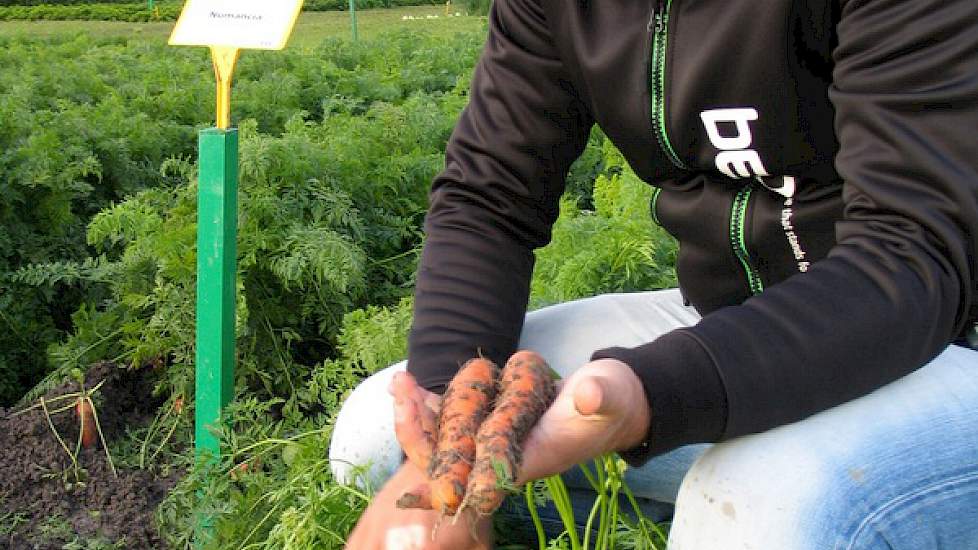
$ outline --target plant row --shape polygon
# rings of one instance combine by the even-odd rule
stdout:
[[[0,21],[24,20],[28,21],[51,20],[94,20],[136,22],[146,22],[156,20],[176,20],[182,8],[179,4],[167,4],[158,6],[155,10],[149,10],[146,3],[99,3],[93,4],[6,6],[0,7]]]
[[[0,403],[8,405],[54,366],[45,351],[80,325],[76,319],[96,310],[106,312],[107,289],[83,262],[101,262],[98,243],[86,242],[86,229],[98,213],[145,189],[165,190],[186,187],[190,174],[180,170],[194,163],[197,130],[213,123],[213,86],[206,52],[151,44],[81,38],[48,41],[0,39],[0,197],[0,375]],[[454,89],[469,71],[482,40],[476,34],[448,44],[413,34],[399,34],[375,44],[352,44],[331,40],[307,55],[290,51],[271,54],[253,52],[242,59],[236,81],[234,114],[245,135],[280,136],[290,127],[330,119],[330,129],[346,120],[362,124],[368,112],[380,117],[384,105],[397,106],[420,94],[436,97]],[[441,144],[430,140],[447,138],[447,129],[409,144],[425,171],[414,165],[390,165],[387,176],[364,180],[363,162],[378,156],[394,162],[384,147],[361,146],[353,128],[332,138],[328,147],[345,155],[342,162],[318,158],[315,163],[330,172],[301,172],[300,157],[285,150],[270,165],[296,168],[294,186],[316,177],[331,187],[334,181],[362,181],[357,193],[377,193],[381,200],[364,214],[394,225],[396,216],[412,219],[423,206],[422,183],[437,167]],[[86,353],[64,357],[59,364],[85,364],[107,352],[100,339],[116,329],[104,314],[87,323],[93,339]],[[414,198],[390,196],[400,179],[408,179],[419,188]],[[338,319],[349,305],[341,301],[324,303],[324,318]],[[398,254],[412,248],[413,242],[398,243]],[[264,149],[243,162],[259,162]],[[396,213],[381,209],[387,202],[398,207]],[[416,112],[417,117],[432,116],[427,109]],[[358,304],[368,303],[369,292]]]
[[[81,5],[97,5],[106,4],[113,5],[126,4],[148,6],[148,1],[139,2],[132,0],[0,0],[0,6],[58,6]],[[357,0],[357,7],[374,8],[386,8],[409,5],[438,4],[439,0]],[[304,0],[303,9],[310,11],[321,11],[341,9],[347,9],[349,3],[336,0]],[[156,0],[153,7],[160,6],[173,5],[182,6],[184,2],[177,0]]]
[[[0,0],[0,6],[30,6],[53,5],[72,5],[95,4],[133,4],[135,0]],[[173,3],[173,0],[165,0],[157,4],[168,3]],[[142,5],[146,6],[148,2],[142,2]]]
[[[150,10],[145,2],[135,3],[130,0],[123,2],[107,2],[101,1],[97,3],[69,2],[48,2],[24,5],[18,4],[6,4],[0,0],[0,21],[19,20],[35,21],[40,20],[96,20],[129,22],[174,21],[179,15],[183,4],[170,2],[157,3],[154,9]],[[387,8],[405,6],[425,5],[435,3],[433,0],[355,0],[359,9]],[[350,9],[348,0],[309,0],[304,6],[305,11],[329,11]]]

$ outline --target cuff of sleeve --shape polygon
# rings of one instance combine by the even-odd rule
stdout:
[[[639,467],[655,456],[687,444],[717,441],[723,434],[727,416],[727,401],[725,389],[713,358],[695,335],[681,329],[667,334],[648,344],[633,348],[609,348],[596,351],[592,356],[592,360],[607,358],[617,359],[629,365],[641,380],[650,408],[650,428],[643,443],[633,448],[618,453],[631,466]]]

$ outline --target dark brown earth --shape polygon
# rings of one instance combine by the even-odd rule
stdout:
[[[156,507],[174,486],[179,476],[175,472],[164,478],[145,470],[120,469],[114,478],[100,441],[80,453],[79,464],[86,472],[86,484],[67,487],[64,478],[73,479],[71,461],[53,434],[42,411],[38,409],[13,417],[13,410],[0,409],[0,548],[19,549],[59,549],[69,542],[82,543],[95,540],[113,543],[124,542],[115,547],[139,549],[164,548],[153,518]],[[151,422],[162,401],[152,397],[152,383],[146,370],[132,371],[121,369],[109,362],[92,366],[86,375],[86,386],[90,388],[105,380],[95,399],[102,430],[111,448],[112,441],[125,435],[127,427],[144,426]],[[52,416],[54,425],[70,449],[74,450],[78,434],[78,423],[73,410]],[[45,399],[78,391],[78,383],[72,382],[48,392]],[[58,408],[67,402],[59,402],[50,408]]]

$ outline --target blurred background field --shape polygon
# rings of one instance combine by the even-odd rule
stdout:
[[[375,37],[379,34],[397,29],[409,30],[436,36],[449,37],[457,32],[478,32],[485,26],[484,19],[479,17],[462,17],[466,12],[463,5],[453,6],[446,11],[446,5],[434,5],[408,6],[385,9],[366,9],[357,11],[358,28],[360,36],[367,39]],[[0,37],[28,36],[33,38],[62,37],[85,33],[98,37],[132,39],[142,39],[165,42],[173,27],[173,21],[154,21],[134,23],[121,21],[0,21]],[[348,11],[327,11],[315,12],[307,11],[301,14],[288,49],[306,49],[314,47],[325,38],[349,36],[351,32],[350,15]]]

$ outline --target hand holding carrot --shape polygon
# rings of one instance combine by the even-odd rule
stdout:
[[[517,470],[516,484],[553,475],[606,453],[633,447],[644,438],[650,422],[648,405],[641,382],[628,365],[616,360],[606,359],[588,363],[558,385],[559,394],[524,440],[522,461]],[[400,509],[394,503],[429,483],[428,466],[435,451],[438,412],[442,403],[440,397],[418,386],[411,374],[399,373],[393,379],[390,390],[395,398],[395,431],[409,459],[375,498],[350,538],[347,548],[394,550],[400,548],[415,550],[468,549],[488,548],[491,531],[491,517],[477,513],[471,508],[460,512],[471,515],[464,521],[442,521],[441,510]],[[417,546],[390,546],[384,541],[403,540],[412,533],[422,535]],[[418,497],[431,499],[430,493]]]
[[[552,372],[543,357],[533,351],[523,350],[512,355],[501,372],[492,361],[481,357],[466,362],[452,379],[445,393],[438,416],[436,438],[428,437],[427,430],[415,438],[400,441],[406,453],[417,466],[424,467],[423,457],[431,457],[428,469],[430,480],[407,492],[396,502],[399,507],[439,510],[443,515],[454,516],[460,509],[473,508],[482,516],[489,516],[501,505],[507,488],[513,485],[522,463],[522,445],[530,431],[553,401],[555,388]],[[396,427],[399,437],[408,431],[419,432],[417,425]],[[403,410],[396,405],[395,416],[404,417]],[[405,400],[396,397],[395,402],[403,406]],[[435,439],[436,443],[433,452],[428,450]]]
[[[649,411],[643,387],[631,368],[619,361],[608,359],[588,363],[560,384],[561,391],[553,405],[547,407],[553,398],[544,360],[533,352],[522,351],[514,354],[503,370],[501,393],[493,404],[493,411],[479,429],[479,450],[465,498],[484,514],[490,513],[498,506],[502,493],[494,489],[490,474],[500,466],[511,475],[516,472],[515,484],[552,475],[609,452],[627,449],[639,443],[648,431]],[[432,430],[438,431],[437,424],[430,413],[426,416],[418,413],[427,408],[419,404],[423,398],[411,398],[412,393],[423,392],[409,374],[399,374],[392,385],[396,398],[396,426],[398,437],[408,456],[419,468],[424,468],[432,454]],[[428,508],[442,501],[426,486],[420,486],[400,502],[403,506]],[[463,438],[456,436],[451,441],[464,441],[466,449],[471,452],[471,425]],[[433,506],[451,515],[455,510],[460,493],[450,510],[438,505]],[[510,385],[515,372],[520,384]],[[456,380],[467,379],[466,368]],[[466,454],[464,462],[471,463],[471,457]],[[480,410],[478,416],[483,417],[486,411]],[[510,485],[514,480],[502,480]]]
[[[648,432],[650,421],[649,406],[641,381],[628,365],[615,359],[603,359],[585,364],[562,382],[556,399],[531,432],[524,446],[524,461],[517,480],[518,484],[550,476],[607,453],[631,448],[640,443]]]
[[[473,512],[463,512],[466,518],[454,523],[451,518],[444,518],[440,512],[435,510],[401,509],[395,506],[395,501],[407,491],[428,480],[427,472],[407,461],[388,481],[380,491],[374,495],[370,505],[361,517],[346,543],[346,550],[488,550],[492,548],[492,517],[479,517]]]
[[[411,375],[399,372],[394,378],[389,389],[395,399],[395,427],[398,439],[409,458],[376,495],[348,539],[346,548],[350,550],[487,550],[492,547],[491,517],[480,518],[473,513],[462,522],[443,521],[441,511],[398,508],[395,504],[404,494],[429,481],[427,464],[433,453],[437,414],[441,405],[441,397],[418,386]]]

